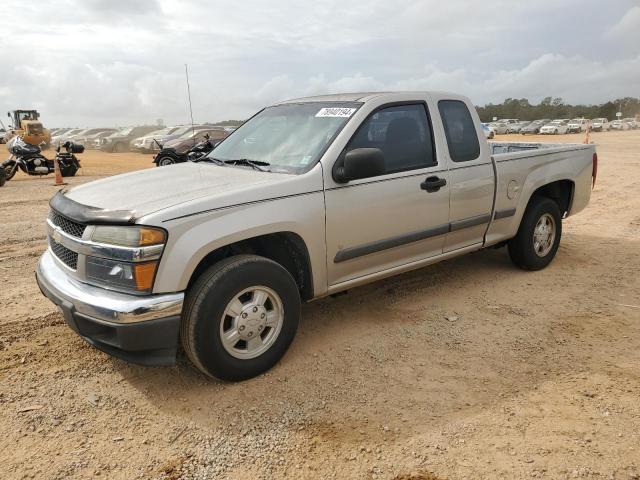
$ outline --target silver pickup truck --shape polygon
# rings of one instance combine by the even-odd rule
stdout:
[[[207,375],[235,381],[265,372],[281,358],[294,338],[301,313],[301,303],[486,247],[506,245],[514,265],[531,271],[546,267],[556,254],[561,236],[562,219],[581,211],[588,203],[598,167],[594,145],[487,143],[472,102],[460,95],[436,92],[341,94],[291,100],[262,109],[200,161],[118,175],[64,190],[52,198],[47,223],[49,247],[39,261],[36,274],[42,292],[59,306],[68,325],[96,348],[126,360],[148,365],[173,364],[179,343],[195,366]]]

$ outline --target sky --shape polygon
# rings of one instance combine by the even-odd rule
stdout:
[[[625,96],[640,96],[640,0],[538,0],[534,2],[507,0],[390,0],[347,1],[324,0],[218,1],[172,0],[4,0],[0,20],[0,109],[37,108],[45,125],[90,127],[150,124],[160,118],[168,125],[190,122],[184,66],[188,64],[195,123],[246,118],[264,106],[284,99],[327,93],[400,90],[447,90],[469,96],[476,105],[524,97],[535,103],[547,96],[560,97],[571,103],[598,103]]]

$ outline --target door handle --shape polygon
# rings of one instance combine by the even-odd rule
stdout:
[[[427,177],[424,181],[420,183],[420,188],[430,193],[436,192],[442,187],[446,185],[446,179],[443,179],[436,176],[430,176],[432,177]]]

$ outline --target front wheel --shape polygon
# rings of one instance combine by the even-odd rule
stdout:
[[[171,165],[176,163],[174,159],[172,157],[168,156],[161,156],[157,161],[157,166],[166,166]]]
[[[539,197],[534,199],[525,212],[516,236],[508,244],[508,249],[511,260],[517,266],[526,270],[539,270],[546,267],[554,258],[558,249],[562,232],[561,213],[557,203],[547,197]]]
[[[226,380],[237,381],[257,376],[274,366],[286,352],[295,335],[300,317],[301,300],[296,283],[290,273],[279,264],[266,258],[254,255],[237,255],[218,262],[203,273],[189,290],[183,313],[181,328],[181,340],[183,348],[194,365],[206,375]]]
[[[12,179],[17,171],[18,167],[17,162],[13,162],[9,161],[3,164],[2,167],[4,171],[6,181],[8,181]]]

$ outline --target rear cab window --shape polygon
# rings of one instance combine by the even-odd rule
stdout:
[[[477,159],[480,155],[480,146],[473,119],[466,104],[459,100],[439,100],[438,106],[442,120],[449,153],[451,160],[455,162],[464,162]]]

